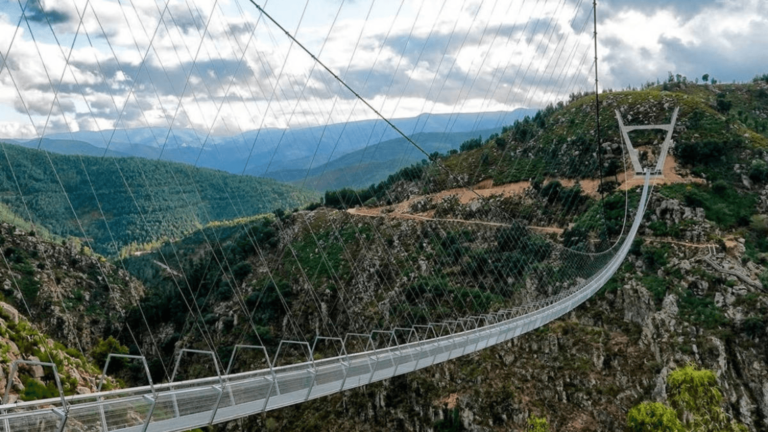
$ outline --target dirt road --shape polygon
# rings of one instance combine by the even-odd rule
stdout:
[[[373,217],[383,217],[423,220],[434,220],[434,210],[416,214],[409,213],[411,205],[415,202],[427,198],[431,198],[433,202],[438,202],[449,196],[457,196],[461,204],[467,204],[479,197],[500,196],[506,197],[523,194],[530,185],[529,181],[511,183],[494,186],[492,180],[484,180],[472,190],[461,188],[445,190],[435,194],[427,195],[416,195],[407,200],[390,207],[375,207],[371,208],[363,207],[347,210],[350,214]],[[652,179],[652,184],[657,185],[680,183],[704,183],[702,179],[687,177],[682,177],[676,173],[676,162],[673,156],[669,155],[666,159],[662,176]],[[637,186],[642,186],[644,178],[630,173],[620,173],[616,176],[620,181],[619,190],[627,190]],[[592,179],[578,181],[585,193],[598,198],[599,180]],[[539,232],[560,234],[564,231],[560,228],[548,227],[528,227]],[[574,179],[558,179],[563,186],[571,187],[577,183]],[[505,224],[497,224],[489,222],[451,220],[456,222],[475,223],[499,226]],[[604,181],[609,181],[614,179],[605,177]]]

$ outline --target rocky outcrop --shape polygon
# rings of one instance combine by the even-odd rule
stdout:
[[[0,224],[0,246],[5,260],[0,263],[0,285],[3,295],[14,303],[16,309],[29,318],[41,332],[49,335],[69,347],[81,347],[87,352],[99,340],[112,331],[114,326],[121,326],[127,310],[143,296],[144,287],[124,270],[114,266],[102,258],[92,254],[84,247],[79,248],[72,242],[54,243],[31,233],[21,231],[7,224]]]
[[[97,391],[101,372],[76,349],[67,349],[49,337],[41,333],[22,315],[17,313],[13,307],[0,301],[0,351],[2,358],[0,365],[0,388],[4,392],[9,379],[11,379],[12,365],[17,359],[33,362],[55,362],[58,372],[65,394]],[[39,388],[26,394],[27,386],[34,385],[28,380],[33,380],[41,384],[55,386],[55,381],[52,369],[36,364],[25,364],[21,363],[12,378],[11,392],[8,396],[7,403],[13,403],[21,397],[41,397]],[[58,389],[52,386],[47,397],[58,397]],[[115,386],[115,381],[109,377],[107,386]]]

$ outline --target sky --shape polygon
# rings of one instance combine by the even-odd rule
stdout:
[[[232,135],[249,130],[308,126],[375,118],[375,109],[387,118],[403,118],[425,113],[508,111],[521,107],[537,108],[566,99],[570,93],[589,90],[594,86],[594,55],[591,0],[254,0],[277,24],[247,0],[1,0],[0,13],[0,138],[32,138],[53,133],[147,127],[183,129],[193,128],[210,135]],[[598,2],[598,46],[600,87],[617,89],[665,78],[669,72],[684,74],[692,80],[707,73],[722,82],[747,81],[768,71],[768,47],[764,35],[768,25],[768,2],[761,0],[606,0]],[[299,42],[368,103],[367,107],[283,32],[293,34]]]

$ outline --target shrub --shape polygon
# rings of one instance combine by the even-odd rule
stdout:
[[[768,163],[761,160],[754,160],[750,168],[749,177],[752,181],[759,183],[768,182]]]
[[[244,261],[239,263],[232,268],[232,272],[233,276],[238,283],[242,283],[245,278],[252,273],[253,269],[252,265],[249,263]]]
[[[454,408],[441,420],[434,423],[434,428],[435,432],[460,432],[465,430],[463,426],[459,416],[459,412],[458,408]]]
[[[732,108],[732,102],[725,99],[725,94],[721,93],[717,95],[716,103],[716,107],[717,111],[724,114],[729,112]]]
[[[717,378],[714,372],[704,369],[697,369],[694,365],[690,364],[670,373],[667,379],[669,399],[672,407],[684,418],[685,426],[694,431],[730,431],[734,432],[747,430],[744,426],[729,420],[721,407],[723,396],[717,385]]]
[[[728,153],[730,146],[726,143],[710,139],[697,143],[690,142],[677,144],[675,147],[675,155],[682,164],[693,166],[713,166],[722,162],[724,158]]]
[[[24,401],[28,401],[45,399],[59,397],[59,393],[55,383],[49,382],[47,385],[33,378],[27,378],[24,383],[25,388],[19,397]]]
[[[527,227],[518,221],[514,220],[510,225],[499,230],[496,235],[497,246],[500,251],[509,252],[517,250],[519,246],[527,241],[529,237],[529,233]]]
[[[614,192],[619,186],[619,183],[615,181],[611,180],[612,181],[603,181],[598,187],[598,193],[603,194],[610,194]]]
[[[765,332],[766,325],[764,317],[754,316],[746,318],[741,325],[742,330],[750,337],[757,337],[762,336]]]
[[[667,382],[670,407],[660,403],[643,403],[631,409],[628,414],[627,423],[630,432],[680,432],[693,431],[744,432],[748,430],[744,425],[729,419],[722,409],[723,396],[717,385],[717,377],[711,370],[697,369],[694,365],[690,364],[670,373],[667,378]]]
[[[753,215],[750,220],[750,228],[755,231],[763,235],[768,235],[768,215]]]
[[[678,419],[676,411],[667,406],[657,402],[644,402],[630,410],[627,416],[627,426],[630,432],[685,432],[685,429]]]
[[[110,353],[111,354],[129,354],[129,349],[118,342],[114,337],[110,336],[105,340],[100,340],[91,351],[90,355],[100,368],[103,368]],[[119,358],[110,361],[110,365],[114,364],[117,369],[123,366],[123,360]]]
[[[712,185],[712,191],[719,196],[723,196],[728,192],[730,188],[728,184],[728,183],[723,180],[716,180]]]
[[[532,432],[549,432],[549,426],[547,421],[545,417],[538,417],[534,415],[528,418],[527,424],[528,426],[527,431]]]
[[[698,325],[711,329],[716,328],[726,323],[726,318],[715,304],[713,300],[709,298],[703,298],[696,296],[691,290],[686,290],[680,298],[679,301],[680,314],[691,322]]]
[[[568,229],[564,231],[563,236],[563,247],[581,250],[585,250],[588,242],[589,232],[587,228],[582,227],[578,226],[574,226],[572,229]]]
[[[655,275],[651,275],[642,278],[642,283],[648,291],[652,293],[657,304],[661,303],[666,295],[668,287],[667,283],[665,279]]]
[[[660,247],[644,246],[642,249],[641,253],[643,261],[651,270],[655,271],[662,267],[666,266],[668,262],[667,259],[668,247],[664,246]]]
[[[554,180],[549,182],[544,186],[540,189],[540,195],[545,198],[551,203],[555,202],[560,194],[563,188],[562,184],[558,180]]]
[[[671,196],[680,198],[690,207],[699,207],[704,209],[707,219],[716,223],[723,228],[730,228],[749,225],[756,200],[756,194],[737,191],[731,184],[717,182],[718,192],[711,188],[679,184],[664,187],[665,190],[671,192]]]

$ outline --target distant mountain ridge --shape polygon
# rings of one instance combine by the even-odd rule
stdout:
[[[295,184],[319,191],[332,190],[346,187],[353,188],[363,188],[382,181],[401,168],[411,165],[428,157],[403,138],[396,138],[352,152],[321,165],[315,164],[310,170],[304,169],[271,171],[264,176],[280,181]],[[487,137],[497,131],[493,129],[481,131],[456,133],[421,133],[410,137],[419,143],[420,147],[428,153],[438,152],[443,154],[459,147],[461,143],[478,136]]]
[[[158,159],[226,171],[230,173],[280,178],[285,177],[285,171],[313,169],[369,147],[394,143],[403,138],[382,120],[365,120],[353,122],[291,129],[267,129],[249,131],[229,136],[207,136],[206,132],[189,129],[174,129],[169,133],[168,129],[156,127],[125,130],[82,131],[46,135],[41,148],[51,152],[70,155],[102,156],[109,141],[107,156]],[[424,143],[428,148],[456,148],[463,138],[450,137],[455,134],[465,137],[467,132],[499,131],[502,126],[536,112],[530,109],[518,109],[510,112],[446,114],[423,114],[412,118],[392,119],[393,123],[407,135],[413,135],[418,141],[423,134],[443,133],[443,143]],[[26,147],[37,148],[40,140],[6,140]],[[393,155],[392,159],[399,159],[401,155]]]

